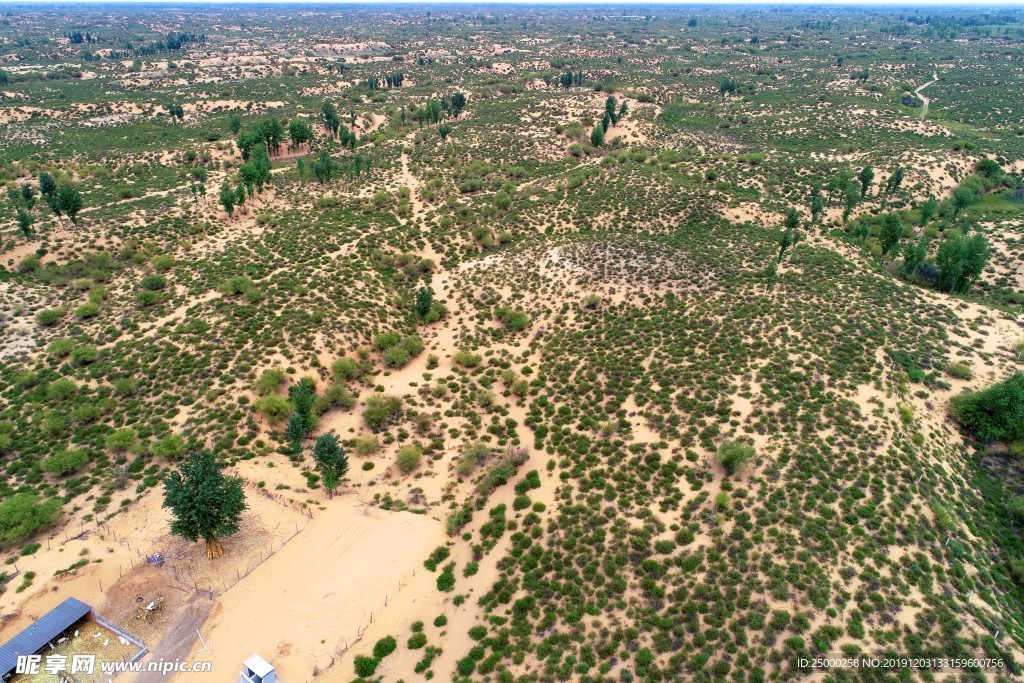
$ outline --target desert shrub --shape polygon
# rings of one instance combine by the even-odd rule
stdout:
[[[294,412],[294,408],[290,402],[283,397],[275,395],[270,395],[255,401],[254,405],[255,409],[272,423],[276,423],[282,421]]]
[[[336,381],[345,381],[356,378],[361,374],[361,368],[356,360],[349,358],[340,358],[333,363],[332,368],[332,372]]]
[[[387,636],[377,641],[373,649],[373,656],[379,660],[384,658],[393,652],[394,652],[397,647],[397,643],[395,638],[391,636]]]
[[[36,321],[40,326],[47,327],[51,327],[56,325],[60,321],[64,314],[64,310],[61,308],[50,308],[48,309],[44,309],[38,312],[35,317]]]
[[[1008,440],[1016,440],[1024,438],[1024,373],[1018,372],[1006,380],[983,390],[954,397],[951,401],[952,412],[963,427],[981,441]]]
[[[375,672],[379,664],[379,660],[373,657],[369,657],[361,655],[356,655],[354,662],[355,673],[362,678],[366,678],[372,676]]]
[[[973,377],[973,372],[969,364],[963,361],[959,361],[949,365],[948,370],[949,375],[957,379],[968,380]]]
[[[448,622],[446,615],[440,615],[434,619],[433,624],[435,627],[440,628],[446,626]]]
[[[455,586],[455,562],[446,565],[438,576],[436,582],[438,590],[445,592],[449,592],[453,590]]]
[[[55,499],[41,501],[38,495],[33,493],[18,493],[5,498],[0,504],[0,546],[7,547],[22,542],[25,538],[54,523],[60,515],[60,502]]]
[[[717,450],[716,457],[719,462],[727,473],[732,474],[736,472],[742,465],[753,457],[755,453],[755,449],[751,446],[738,441],[728,441],[721,444]]]
[[[376,435],[369,434],[365,434],[356,438],[353,450],[356,455],[365,457],[375,454],[380,451],[380,441]]]
[[[382,431],[399,420],[403,413],[403,403],[400,397],[387,395],[379,393],[374,393],[366,399],[366,407],[363,416],[368,427],[374,431]]]
[[[409,444],[398,449],[396,456],[396,464],[402,473],[409,473],[416,469],[420,466],[422,459],[422,449],[417,445],[413,444]]]
[[[94,362],[99,358],[100,352],[96,347],[88,346],[82,346],[75,349],[71,354],[69,360],[73,366],[82,366],[90,364]]]
[[[150,448],[152,454],[157,457],[167,459],[177,459],[183,454],[186,446],[184,438],[179,435],[172,434],[154,442]]]
[[[284,380],[285,376],[281,370],[272,368],[264,370],[258,379],[253,383],[253,389],[258,396],[265,396],[273,393],[280,387]]]
[[[144,290],[155,292],[160,291],[166,288],[167,282],[165,276],[154,274],[143,277],[140,283],[140,287]]]
[[[460,366],[467,368],[473,368],[479,365],[483,359],[481,355],[472,353],[464,350],[458,350],[453,356],[453,361]]]
[[[88,319],[94,317],[100,313],[100,305],[90,301],[85,303],[84,303],[77,307],[74,312],[75,317],[82,319]]]
[[[107,436],[104,442],[106,448],[118,452],[126,452],[132,449],[137,443],[137,437],[134,429],[125,427],[117,430]]]
[[[68,356],[73,351],[75,344],[71,339],[58,339],[51,342],[46,348],[48,354],[57,358],[63,358]]]
[[[508,328],[517,331],[525,330],[530,324],[530,318],[523,310],[506,307],[497,307],[495,310],[495,316]]]
[[[374,337],[372,344],[373,348],[382,351],[386,350],[395,346],[400,342],[401,338],[397,332],[383,332]]]
[[[469,474],[476,468],[478,464],[486,459],[491,454],[491,448],[482,442],[474,442],[465,445],[462,450],[460,457],[456,463],[456,470],[460,475],[465,476]]]
[[[69,449],[67,450],[59,451],[43,461],[43,468],[48,472],[56,476],[61,476],[76,471],[85,465],[88,461],[88,455],[85,451]]]
[[[47,398],[52,401],[60,401],[68,399],[77,392],[77,385],[71,380],[67,378],[60,378],[50,383],[47,388]]]
[[[427,639],[425,635],[421,632],[414,633],[408,640],[407,645],[408,649],[421,649],[426,645]]]
[[[393,346],[383,351],[382,358],[385,367],[392,368],[396,368],[404,366],[410,360],[410,356],[407,350],[401,346]]]
[[[438,565],[450,556],[450,547],[445,545],[438,546],[424,562],[424,566],[430,571],[432,572],[436,571]]]

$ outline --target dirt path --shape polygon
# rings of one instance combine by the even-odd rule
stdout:
[[[918,87],[914,92],[917,97],[922,100],[923,104],[922,110],[919,116],[919,119],[924,120],[926,117],[929,109],[930,101],[928,97],[923,95],[923,90],[933,83],[937,82],[939,78],[937,73],[933,73],[933,80]]]
[[[214,602],[204,595],[196,594],[174,620],[166,634],[142,661],[146,662],[159,660],[170,661],[176,660],[189,661],[193,646],[199,638],[197,631],[203,626],[212,611]],[[167,676],[158,672],[140,672],[135,679],[135,683],[164,683],[168,680]],[[203,654],[196,658],[203,659]]]

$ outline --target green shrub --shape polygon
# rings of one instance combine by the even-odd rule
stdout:
[[[357,378],[361,373],[360,367],[356,360],[349,358],[340,358],[333,363],[332,370],[333,375],[336,381],[342,382],[351,379]]]
[[[277,423],[283,420],[294,412],[294,408],[290,402],[283,397],[275,395],[269,395],[255,401],[254,404],[255,409],[272,423]]]
[[[479,365],[483,359],[481,355],[472,353],[464,350],[458,350],[453,356],[453,361],[457,364],[465,368],[473,368]]]
[[[75,317],[82,319],[88,319],[94,317],[100,313],[100,305],[90,301],[82,304],[75,309],[74,313]]]
[[[963,427],[981,441],[1014,440],[1024,438],[1024,373],[1017,372],[1006,380],[983,390],[954,397],[951,401],[952,412]]]
[[[426,635],[420,632],[415,633],[408,639],[407,644],[408,649],[422,649],[426,644],[427,640]]]
[[[379,393],[374,393],[366,399],[366,408],[363,415],[364,420],[369,428],[374,431],[381,431],[389,427],[400,419],[404,411],[401,397],[387,395]]]
[[[374,674],[380,661],[375,658],[361,655],[356,655],[354,662],[355,673],[362,678],[366,678]]]
[[[256,394],[260,396],[264,396],[272,394],[280,387],[284,380],[285,376],[283,372],[275,368],[271,368],[263,371],[259,378],[254,382],[253,387]]]
[[[172,434],[154,442],[150,449],[154,456],[165,459],[174,460],[180,457],[184,452],[186,444],[184,438],[178,435]]]
[[[0,546],[7,547],[22,542],[25,538],[54,523],[60,515],[60,502],[55,499],[41,501],[38,495],[33,493],[18,493],[4,499],[0,504]]]
[[[58,339],[51,342],[46,349],[48,354],[57,358],[62,358],[66,357],[71,353],[75,346],[75,343],[69,339]]]
[[[76,450],[68,449],[56,453],[43,461],[43,468],[48,472],[56,476],[61,476],[77,470],[84,466],[88,461],[88,454],[81,450]]]
[[[721,444],[718,449],[716,456],[718,461],[727,473],[732,474],[736,472],[742,465],[753,457],[755,453],[755,449],[751,446],[738,441],[728,441]]]
[[[394,347],[400,342],[401,338],[397,332],[383,332],[374,337],[372,344],[373,348],[382,351]]]
[[[121,428],[108,435],[104,441],[105,447],[111,450],[121,452],[126,452],[132,449],[136,444],[137,438],[135,430],[131,428]]]
[[[397,643],[395,638],[391,636],[387,636],[377,641],[373,649],[373,654],[375,658],[379,660],[384,658],[393,652],[394,652],[397,647]]]
[[[970,380],[973,376],[973,372],[969,364],[963,361],[959,361],[951,364],[947,369],[947,371],[951,377],[963,380]]]
[[[64,308],[51,308],[49,309],[44,309],[38,312],[35,317],[36,321],[40,326],[47,327],[51,327],[56,325],[60,321],[64,314]]]
[[[410,355],[406,349],[400,346],[393,346],[383,351],[382,358],[385,367],[392,368],[396,368],[401,367],[408,363],[410,359]]]
[[[353,450],[356,455],[366,457],[377,453],[380,449],[380,441],[376,435],[366,435],[364,434],[356,438]]]
[[[396,456],[396,464],[400,471],[407,474],[418,468],[422,460],[422,449],[417,445],[413,444],[409,444],[398,449]]]

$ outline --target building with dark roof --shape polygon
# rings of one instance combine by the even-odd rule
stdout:
[[[92,607],[70,596],[56,607],[37,620],[9,641],[0,647],[0,678],[7,679],[15,670],[19,656],[34,655],[70,627],[93,611]]]

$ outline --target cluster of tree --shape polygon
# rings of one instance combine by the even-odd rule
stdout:
[[[245,187],[248,194],[258,193],[262,191],[263,186],[271,181],[271,163],[265,147],[261,142],[255,146],[249,155],[249,160],[240,166],[239,171],[242,183]]]
[[[561,74],[559,78],[559,85],[565,90],[567,90],[574,86],[581,86],[584,81],[584,73],[582,69],[575,72],[571,71],[567,71]]]
[[[302,119],[294,118],[288,123],[288,135],[291,143],[290,146],[295,151],[302,145],[313,141],[314,137],[312,129],[308,122]]]
[[[66,39],[67,37],[72,44],[77,45],[84,44],[91,44],[96,41],[96,37],[87,32],[83,35],[80,31],[76,31],[66,35]]]
[[[735,95],[737,88],[737,83],[734,79],[730,77],[725,77],[722,81],[720,85],[720,92],[723,94]]]
[[[207,169],[202,166],[196,166],[190,170],[189,174],[190,178],[189,190],[193,198],[193,202],[197,204],[200,198],[206,196],[206,184],[208,177]]]
[[[181,49],[185,44],[192,43],[200,43],[205,42],[207,36],[193,33],[169,33],[165,39],[152,42],[133,51],[137,55],[146,56],[168,51],[176,51]],[[128,49],[132,49],[130,43]]]
[[[40,172],[38,179],[39,193],[55,215],[59,217],[65,215],[70,219],[73,224],[77,224],[77,216],[84,204],[79,190],[68,182],[59,186],[52,175],[46,172]],[[15,211],[19,229],[26,238],[33,234],[33,226],[36,220],[33,210],[36,205],[36,190],[31,184],[25,183],[18,187],[10,186],[7,190],[8,199]]]
[[[605,135],[609,127],[615,125],[624,117],[628,110],[628,105],[624,100],[619,107],[615,96],[609,96],[606,100],[605,105],[605,109],[599,122],[591,131],[590,140],[593,147],[601,147],[604,143]]]
[[[171,511],[172,519],[170,527],[171,533],[192,542],[205,541],[208,559],[215,559],[223,555],[224,551],[220,539],[238,532],[241,515],[247,508],[241,478],[225,476],[223,472],[224,463],[218,461],[211,452],[201,451],[192,455],[182,463],[178,470],[168,474],[163,483],[165,488],[163,506]]]
[[[269,117],[255,124],[252,129],[242,131],[237,135],[236,143],[244,160],[248,160],[252,151],[257,145],[262,143],[270,154],[279,154],[281,145],[285,139],[285,128],[281,121],[273,117]]]
[[[366,82],[368,89],[373,90],[379,90],[384,84],[388,88],[400,88],[404,82],[404,74],[401,72],[395,72],[387,75],[382,79],[375,75],[369,76]]]
[[[324,123],[332,138],[337,138],[342,146],[354,150],[357,141],[356,134],[343,124],[334,103],[327,101],[322,104],[321,112]],[[354,128],[355,117],[355,113],[351,111],[350,118],[350,123]]]
[[[317,181],[322,184],[329,182],[335,175],[346,174],[350,177],[359,177],[364,171],[368,173],[372,164],[371,159],[360,154],[354,154],[344,163],[333,158],[327,150],[322,150],[317,158],[308,164],[309,170]],[[307,164],[300,158],[297,162],[297,169],[300,179],[305,179],[307,175]]]

